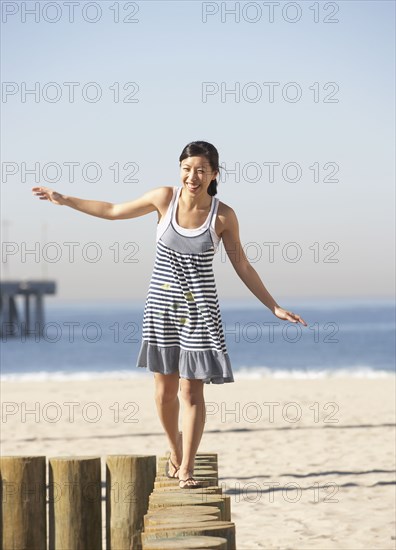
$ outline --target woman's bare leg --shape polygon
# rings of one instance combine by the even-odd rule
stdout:
[[[181,438],[179,430],[179,411],[180,407],[178,395],[179,385],[179,373],[165,375],[158,373],[154,373],[155,383],[155,399],[159,417],[168,439],[171,455],[171,460],[176,466],[180,466],[182,459],[182,453]],[[170,475],[174,475],[175,469],[170,465]]]
[[[180,379],[181,397],[184,405],[182,430],[183,436],[183,456],[178,477],[183,480],[192,476],[194,467],[195,456],[201,440],[205,423],[205,416],[206,412],[204,398],[204,383],[200,380]],[[187,487],[195,484],[190,482]]]

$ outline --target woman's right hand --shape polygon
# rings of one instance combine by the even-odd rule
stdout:
[[[32,190],[33,194],[37,196],[42,200],[47,200],[55,204],[59,205],[63,205],[64,203],[62,199],[64,199],[63,195],[49,188],[45,187],[33,187]]]

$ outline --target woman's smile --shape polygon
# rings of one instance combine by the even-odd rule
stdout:
[[[186,183],[187,188],[192,192],[196,192],[197,190],[200,186],[200,184],[194,184]]]

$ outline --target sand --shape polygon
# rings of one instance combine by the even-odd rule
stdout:
[[[395,517],[395,378],[371,379],[350,377],[303,380],[264,378],[254,380],[238,379],[233,384],[205,386],[208,419],[199,451],[218,452],[220,478],[224,490],[232,496],[232,520],[236,523],[237,549],[394,549],[396,544]],[[153,404],[153,378],[148,374],[142,378],[122,380],[2,382],[1,455],[45,455],[49,457],[75,455],[105,456],[109,454],[161,454],[168,448]]]

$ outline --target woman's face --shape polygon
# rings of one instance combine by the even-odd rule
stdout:
[[[188,195],[196,197],[203,195],[207,196],[207,190],[212,180],[216,178],[218,173],[217,171],[213,171],[207,159],[203,156],[195,156],[191,157],[188,157],[181,162],[180,168],[181,180],[183,184],[183,188],[186,189]]]

